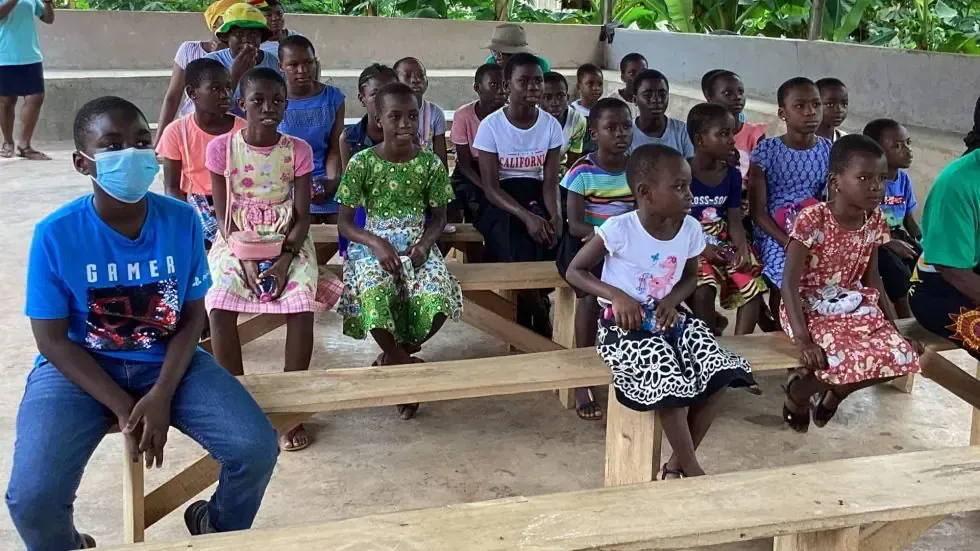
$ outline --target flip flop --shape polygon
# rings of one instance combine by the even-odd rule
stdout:
[[[670,479],[682,479],[687,477],[682,470],[676,469],[669,469],[665,462],[661,470],[656,478],[657,481],[663,481],[668,480],[667,476],[676,477]]]
[[[23,158],[28,160],[37,161],[43,161],[52,160],[49,156],[41,152],[36,150],[32,147],[25,148],[17,147],[17,157]]]
[[[783,388],[785,395],[785,400],[783,404],[783,420],[797,433],[807,433],[811,421],[809,404],[802,406],[792,398],[791,391],[792,384],[806,377],[808,373],[805,369],[801,368],[793,371]],[[805,409],[804,413],[793,412],[786,404],[786,400],[790,402],[799,409]]]
[[[601,407],[595,399],[592,392],[591,388],[587,390],[589,401],[586,402],[576,407],[576,411],[579,418],[586,421],[602,421],[604,418],[604,413]],[[591,407],[593,416],[588,416],[585,410]]]
[[[15,155],[15,145],[10,143],[5,143],[0,146],[0,158],[13,158]]]
[[[822,428],[830,422],[836,414],[841,403],[842,399],[832,388],[814,395],[811,399],[812,418],[814,423],[818,428]],[[837,406],[832,409],[825,406],[825,400],[828,394],[834,397],[837,401]]]
[[[296,452],[307,448],[312,442],[312,440],[307,432],[307,435],[305,444],[294,445],[292,442],[296,432],[300,430],[306,432],[303,424],[302,423],[288,432],[284,435],[280,437],[280,447],[283,451],[290,452]]]

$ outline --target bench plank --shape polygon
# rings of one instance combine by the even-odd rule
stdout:
[[[498,263],[494,264],[448,262],[447,267],[459,281],[463,291],[544,289],[567,286],[566,282],[560,277],[554,263],[547,262]],[[342,277],[342,266],[338,265],[321,266],[321,270],[328,270],[338,277]]]
[[[321,549],[425,549],[429,551],[510,551],[517,548],[556,551],[650,549],[671,549],[721,544],[797,533],[842,530],[869,523],[909,520],[980,509],[980,447],[961,448],[842,460],[671,481],[525,498],[521,497],[484,502],[370,516],[322,524],[204,536],[175,542],[143,545],[141,551],[204,549],[215,551],[239,551]]]
[[[456,231],[451,233],[443,233],[440,237],[439,241],[443,243],[484,243],[483,235],[471,224],[467,223],[451,223],[456,227]],[[309,231],[313,237],[315,244],[334,244],[338,242],[339,235],[338,226],[334,224],[312,224]]]

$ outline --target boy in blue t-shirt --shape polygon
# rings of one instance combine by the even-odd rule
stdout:
[[[6,500],[14,524],[29,550],[93,548],[93,539],[76,531],[72,515],[73,502],[86,462],[113,423],[121,428],[135,463],[144,455],[147,467],[162,464],[168,429],[172,424],[200,444],[222,464],[220,483],[210,502],[200,501],[189,506],[184,517],[191,535],[250,528],[278,456],[277,436],[268,419],[242,385],[197,345],[205,322],[204,296],[210,285],[202,228],[189,204],[147,192],[158,170],[148,122],[134,104],[113,96],[90,101],[76,114],[74,168],[94,181],[94,193],[69,202],[36,225],[28,266],[26,312],[40,353],[30,374],[18,413],[13,464]]]
[[[912,316],[908,303],[908,293],[911,286],[911,278],[917,260],[922,251],[920,244],[921,230],[913,215],[917,205],[911,181],[906,171],[912,163],[911,139],[905,127],[896,121],[889,119],[876,119],[867,124],[862,133],[877,142],[885,152],[889,174],[880,208],[889,226],[891,240],[879,249],[878,266],[888,298],[893,302],[898,316],[903,319]]]

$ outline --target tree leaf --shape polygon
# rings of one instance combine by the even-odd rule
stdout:
[[[690,33],[696,32],[693,19],[693,0],[666,0],[665,2],[670,22],[677,31]]]
[[[871,3],[872,0],[857,0],[844,16],[839,25],[833,32],[833,41],[843,41],[853,33],[860,25],[865,11]]]

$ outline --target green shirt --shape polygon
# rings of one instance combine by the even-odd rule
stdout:
[[[539,64],[543,72],[547,72],[551,71],[551,67],[548,60],[541,56],[536,56],[538,60]],[[496,60],[494,56],[490,55],[486,60],[485,64],[495,64]]]
[[[973,269],[980,264],[980,149],[954,161],[941,171],[927,197],[921,220],[923,235],[922,242],[924,263],[960,269]],[[920,264],[920,269],[930,270]]]

